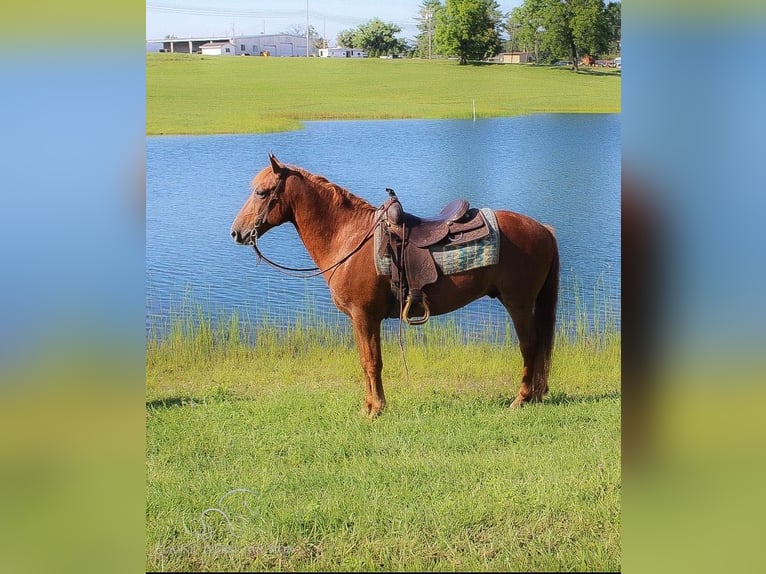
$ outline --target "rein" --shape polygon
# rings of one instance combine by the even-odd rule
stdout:
[[[282,265],[271,260],[262,253],[257,244],[257,236],[252,242],[252,246],[258,257],[258,263],[261,259],[278,271],[286,275],[297,278],[313,278],[338,267],[360,250],[363,246],[373,235],[375,227],[380,222],[380,216],[378,216],[370,228],[357,246],[338,261],[324,269],[318,267],[304,268],[294,268]]]
[[[305,279],[321,275],[338,267],[359,251],[369,239],[373,237],[376,226],[381,222],[388,206],[384,204],[361,240],[352,250],[335,263],[324,269],[318,267],[304,268],[294,268],[279,264],[269,259],[262,253],[257,244],[258,236],[257,229],[266,219],[273,205],[278,199],[278,194],[284,186],[287,176],[280,178],[279,182],[275,188],[271,190],[269,200],[261,213],[258,217],[251,233],[253,238],[251,244],[258,257],[258,263],[262,260],[281,273],[292,277]]]

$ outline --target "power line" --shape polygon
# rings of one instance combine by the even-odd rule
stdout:
[[[302,10],[259,10],[241,9],[237,10],[190,6],[184,7],[165,5],[152,2],[146,2],[147,10],[160,13],[220,17],[258,18],[283,19],[303,18],[308,11]],[[335,23],[346,25],[359,25],[367,22],[370,18],[355,17],[308,10],[309,15],[313,20],[326,19]],[[390,22],[403,27],[414,25],[418,20],[408,20],[406,21],[394,21]]]
[[[306,14],[306,10],[257,10],[241,9],[237,10],[201,7],[185,7],[171,6],[147,2],[147,10],[160,13],[228,17],[257,18],[291,18],[302,17]],[[350,24],[355,24],[365,22],[363,18],[352,17],[315,11],[309,11],[309,15],[314,19],[326,18],[334,22]]]

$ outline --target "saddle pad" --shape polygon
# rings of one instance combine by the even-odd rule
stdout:
[[[485,217],[489,230],[489,235],[479,240],[455,246],[447,244],[429,247],[438,268],[444,275],[448,275],[481,267],[497,264],[499,260],[499,235],[497,222],[493,209],[484,208],[480,210]],[[374,239],[375,263],[377,275],[391,276],[391,258],[380,254],[380,247],[383,230],[378,226],[375,232]]]

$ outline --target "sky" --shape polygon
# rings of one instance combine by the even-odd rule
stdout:
[[[422,0],[152,0],[146,0],[146,40],[161,39],[168,35],[179,37],[193,37],[274,34],[286,31],[297,26],[305,30],[308,5],[308,20],[319,35],[327,38],[330,45],[335,44],[335,38],[340,31],[357,27],[376,17],[388,23],[394,23],[401,28],[400,38],[413,39],[417,33],[417,17]],[[505,13],[520,5],[523,0],[505,0],[498,2],[501,11]]]

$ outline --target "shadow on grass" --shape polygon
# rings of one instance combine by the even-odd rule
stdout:
[[[595,403],[607,400],[619,400],[621,397],[621,391],[611,391],[611,392],[589,395],[569,395],[565,393],[554,393],[544,399],[543,404],[560,405],[572,404]]]
[[[599,67],[580,66],[577,72],[574,72],[571,66],[558,66],[552,65],[548,68],[555,70],[558,70],[570,73],[575,73],[581,75],[594,76],[613,76],[617,77],[621,76],[621,71],[614,69],[606,69]]]
[[[578,73],[587,75],[596,76],[614,76],[618,77],[621,76],[621,71],[613,69],[611,71],[607,71],[603,68],[599,68],[579,67]]]
[[[546,396],[542,403],[530,403],[535,404],[556,406],[561,405],[596,403],[607,400],[619,400],[622,392],[614,391],[612,392],[588,395],[570,395],[559,392]],[[215,403],[225,399],[219,396],[199,399],[186,396],[153,400],[146,402],[146,410],[151,411],[184,407],[194,407],[209,404],[211,400]],[[456,394],[448,397],[441,397],[441,401],[432,396],[420,406],[428,412],[451,407],[459,398]],[[495,397],[492,401],[505,408],[509,408],[516,396]],[[230,401],[233,397],[226,397]],[[246,401],[249,399],[241,399]]]
[[[190,397],[173,397],[171,398],[158,399],[146,402],[146,409],[151,410],[170,409],[170,408],[190,406],[196,406],[203,403],[202,401],[194,399]]]
[[[613,400],[621,398],[621,392],[617,391],[590,395],[569,395],[565,393],[554,393],[545,397],[542,403],[537,403],[544,405],[561,405],[578,404],[597,403],[606,400]],[[515,397],[504,397],[500,399],[500,405],[504,407],[510,407]]]

